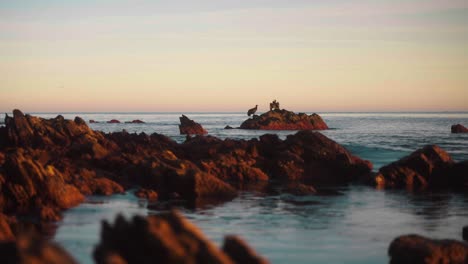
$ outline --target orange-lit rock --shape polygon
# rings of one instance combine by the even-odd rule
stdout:
[[[190,119],[184,115],[183,115],[179,118],[181,123],[179,126],[180,134],[193,135],[203,135],[208,133],[200,124]]]
[[[452,125],[451,128],[451,133],[468,133],[468,128],[467,128],[464,126],[460,124],[455,124],[457,125]]]
[[[285,110],[276,109],[267,112],[259,116],[254,116],[253,118],[245,120],[240,127],[242,129],[249,129],[272,130],[321,130],[328,129],[328,127],[321,117],[317,114],[308,115],[304,113],[297,114],[293,112]]]

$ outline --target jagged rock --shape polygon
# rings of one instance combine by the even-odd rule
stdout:
[[[1,191],[4,196],[5,202],[4,212],[26,213],[47,207],[61,209],[67,209],[77,205],[84,200],[84,196],[72,185],[65,183],[64,176],[54,167],[50,165],[44,166],[38,162],[30,158],[23,149],[18,149],[11,153],[7,153],[5,162],[3,166],[4,172],[5,184],[1,186]],[[57,217],[50,214],[51,210],[47,209],[47,213],[38,212],[40,216],[45,216],[49,219],[51,218],[56,219]]]
[[[455,163],[447,152],[435,145],[428,145],[399,160],[381,168],[375,179],[375,184],[379,187],[404,188],[429,188],[433,189],[440,188],[460,188],[467,187],[468,179],[468,162]]]
[[[157,192],[159,199],[180,199],[202,205],[202,200],[223,201],[231,199],[237,195],[236,188],[241,189],[270,180],[285,180],[302,181],[310,186],[322,183],[347,183],[368,176],[371,170],[371,164],[354,156],[341,146],[319,133],[308,131],[301,131],[282,140],[275,135],[265,135],[257,139],[246,140],[220,139],[209,136],[195,136],[180,144],[169,138],[155,133],[151,135],[119,132],[106,134],[91,130],[80,117],[76,117],[74,121],[66,120],[61,116],[51,119],[45,119],[22,114],[20,111],[14,111],[14,117],[7,117],[4,138],[9,148],[7,153],[4,148],[0,148],[0,164],[5,163],[0,169],[0,209],[10,214],[31,213],[44,219],[53,220],[58,219],[61,210],[74,205],[84,198],[80,195],[102,194],[107,195],[124,192],[122,186],[130,188],[137,186]],[[54,184],[76,195],[70,206],[54,192],[42,194],[45,186]],[[28,180],[14,176],[28,171]],[[16,155],[10,146],[22,152]],[[14,160],[15,156],[21,156],[23,161]],[[31,170],[19,169],[22,165]],[[35,203],[39,203],[39,207],[31,207]],[[171,194],[178,193],[176,198]]]
[[[111,120],[106,122],[109,123],[114,124],[118,123],[122,123],[118,120],[114,119]]]
[[[183,115],[179,118],[181,123],[179,126],[180,134],[195,135],[203,135],[208,133],[201,125],[190,119],[184,115]]]
[[[4,242],[0,242],[0,259],[2,263],[35,264],[61,264],[65,263],[70,264],[76,264],[77,262],[65,251],[62,248],[55,244],[36,237],[26,236],[19,236],[16,241]]]
[[[404,264],[421,263],[428,264],[451,263],[468,263],[468,244],[454,240],[433,240],[417,235],[405,235],[397,238],[390,244],[388,252],[391,264]]]
[[[317,114],[308,115],[304,113],[295,114],[295,113],[290,111],[288,110],[275,110],[269,111],[259,116],[254,116],[253,118],[245,120],[240,127],[242,129],[250,129],[273,130],[321,130],[328,129],[328,127],[321,117]]]
[[[260,168],[267,173],[270,177],[285,180],[300,180],[305,181],[310,184],[317,184],[321,183],[336,184],[348,183],[352,181],[357,181],[362,179],[368,177],[372,169],[372,164],[353,155],[342,146],[318,132],[306,131],[300,131],[293,135],[290,135],[283,141],[279,139],[277,135],[265,135],[260,137],[258,148],[259,157],[258,161]]]
[[[106,222],[102,224],[101,240],[95,249],[93,255],[97,264],[109,264],[116,259],[124,263],[236,263],[266,263],[264,262],[238,262],[237,259],[246,260],[263,260],[259,256],[254,253],[246,244],[240,241],[229,241],[227,247],[229,252],[239,254],[234,260],[225,253],[217,248],[213,243],[207,240],[197,227],[190,223],[177,212],[172,212],[155,216],[150,216],[146,218],[136,216],[130,221],[125,220],[122,216],[118,216],[113,226]]]
[[[460,124],[455,124],[457,125],[452,125],[451,128],[451,133],[468,133],[468,128],[467,128]]]
[[[15,236],[12,230],[11,225],[12,220],[4,214],[0,213],[0,243],[3,241],[13,241],[15,240]]]

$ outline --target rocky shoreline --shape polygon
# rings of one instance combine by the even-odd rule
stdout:
[[[167,201],[181,199],[195,204],[210,201],[222,202],[233,199],[241,189],[272,181],[282,182],[285,187],[281,190],[298,195],[320,193],[320,186],[354,183],[368,184],[381,188],[398,188],[429,189],[446,188],[466,192],[468,188],[468,161],[455,163],[446,152],[436,146],[428,146],[398,161],[381,168],[377,174],[373,173],[371,163],[353,155],[342,146],[318,132],[303,130],[282,140],[277,135],[266,134],[256,139],[246,140],[220,139],[210,136],[188,137],[186,141],[180,144],[161,134],[132,134],[125,132],[104,133],[90,129],[84,120],[78,117],[73,120],[66,120],[61,115],[49,120],[24,114],[14,109],[12,117],[5,117],[5,126],[0,129],[0,240],[12,240],[20,235],[21,228],[17,228],[24,218],[36,221],[58,221],[62,211],[79,204],[90,194],[107,195],[121,193],[130,188],[141,188],[137,195],[150,199]],[[239,248],[237,239],[230,239],[224,247],[240,249],[248,258],[261,259],[245,247]],[[231,255],[224,250],[235,262],[240,263],[237,254]],[[116,225],[133,225],[118,219]],[[273,110],[274,115],[284,110]]]

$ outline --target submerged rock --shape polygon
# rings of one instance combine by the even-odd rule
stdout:
[[[137,119],[138,120],[127,121],[124,123],[129,123],[140,124],[144,124],[145,122],[141,120]]]
[[[317,114],[308,115],[304,113],[294,114],[296,113],[282,109],[284,110],[275,109],[267,112],[259,116],[255,116],[251,119],[248,119],[243,122],[240,127],[242,129],[249,129],[272,130],[321,130],[328,129],[328,127],[321,117]]]
[[[466,243],[454,240],[435,240],[416,235],[405,235],[397,238],[390,244],[388,252],[391,264],[403,264],[422,263],[427,264],[450,263],[468,263],[468,244]]]
[[[117,217],[114,225],[111,225],[105,221],[102,226],[101,239],[94,251],[93,256],[97,264],[124,263],[243,263],[265,263],[264,261],[252,262],[240,262],[237,260],[263,260],[259,256],[242,241],[231,241],[227,242],[228,254],[219,249],[203,235],[198,228],[186,220],[183,216],[173,211],[168,213],[155,216],[150,216],[146,218],[136,216],[130,221],[125,220],[122,216]],[[232,253],[236,255],[236,258],[231,258]]]
[[[433,189],[442,188],[466,188],[468,181],[468,162],[455,163],[447,152],[435,145],[428,145],[395,162],[381,168],[375,179],[375,184],[379,187],[404,188],[414,189],[429,188]]]
[[[460,124],[455,124],[457,125],[452,125],[451,128],[451,133],[468,133],[468,128],[467,128]]]
[[[200,124],[190,119],[184,115],[183,115],[179,118],[181,123],[179,126],[180,134],[195,135],[203,135],[208,133]]]

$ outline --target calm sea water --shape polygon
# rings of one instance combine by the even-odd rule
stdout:
[[[360,185],[337,189],[337,195],[296,197],[291,195],[263,195],[252,192],[245,192],[232,201],[216,206],[192,210],[181,208],[185,216],[199,226],[208,237],[221,245],[223,236],[227,234],[237,234],[243,237],[258,251],[274,263],[388,263],[387,251],[389,243],[398,235],[416,233],[436,238],[449,238],[460,239],[462,226],[468,225],[468,195],[449,193],[411,193],[404,191],[381,191]],[[437,144],[450,153],[456,161],[468,160],[468,134],[450,134],[450,125],[458,123],[468,126],[468,113],[320,113],[331,129],[322,133],[343,145],[356,155],[373,162],[375,171],[382,166],[398,159],[427,144]],[[137,199],[130,191],[126,194],[107,197],[91,196],[87,202],[66,212],[54,238],[83,263],[92,263],[91,253],[99,238],[100,221],[104,219],[113,220],[118,213],[130,216],[136,214],[153,214],[159,211],[147,209],[147,202]],[[65,118],[73,118],[77,115],[87,120],[106,121],[114,118],[123,121],[142,119],[147,124],[90,124],[91,128],[107,132],[126,130],[130,132],[161,133],[169,136],[180,142],[186,138],[178,133],[179,113],[65,113]],[[202,124],[210,134],[222,138],[248,139],[262,135],[266,131],[224,130],[226,124],[237,128],[246,117],[244,113],[184,113],[190,118]],[[280,131],[276,133],[283,137],[295,132]],[[38,113],[43,117],[55,117],[56,114]]]

